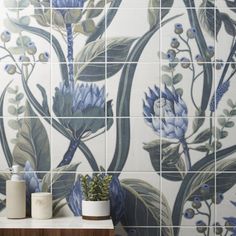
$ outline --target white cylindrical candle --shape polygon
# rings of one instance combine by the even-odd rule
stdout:
[[[48,219],[52,217],[52,195],[51,193],[41,192],[39,193],[32,193],[31,198],[31,214],[32,218],[39,219]]]

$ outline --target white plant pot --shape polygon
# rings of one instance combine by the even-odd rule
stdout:
[[[88,201],[82,200],[82,217],[83,219],[96,220],[102,220],[109,219],[110,217],[110,201]]]

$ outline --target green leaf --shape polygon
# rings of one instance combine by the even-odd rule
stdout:
[[[209,150],[209,148],[205,145],[201,145],[196,147],[193,149],[200,152],[208,152]]]
[[[14,115],[12,116],[17,116],[17,110],[15,106],[11,105],[8,107],[8,110],[9,114]]]
[[[61,167],[54,170],[55,173],[52,174],[52,186],[53,200],[64,198],[69,194],[72,188],[75,181],[76,175],[76,173],[75,173],[80,163],[73,164],[72,162],[72,164],[64,166]]]
[[[37,84],[37,86],[41,93],[43,98],[42,106],[43,110],[46,115],[50,116],[50,111],[49,109],[47,96],[46,91],[40,84]]]
[[[18,93],[15,98],[17,100],[15,101],[20,101],[24,98],[24,94],[22,93]]]
[[[13,153],[15,163],[16,163],[24,167],[26,161],[30,161],[32,168],[36,171],[50,171],[50,154],[49,141],[47,133],[45,128],[41,122],[39,118],[34,118],[36,115],[30,106],[28,102],[26,104],[26,109],[25,116],[28,118],[24,118],[23,121],[22,126],[19,132],[19,135],[17,143],[14,148]]]
[[[25,107],[24,106],[20,106],[17,110],[17,114],[19,115],[25,112]]]
[[[151,142],[144,145],[143,147],[149,154],[152,165],[155,171],[159,172],[161,168],[159,167],[162,166],[162,172],[163,170],[162,177],[163,177],[169,180],[176,181],[181,181],[183,178],[183,173],[185,170],[185,165],[179,153],[179,145],[173,147],[168,141],[161,140],[156,140]],[[172,174],[164,173],[168,171],[169,172],[174,172],[174,174]],[[161,154],[161,148],[162,150],[162,157]],[[162,144],[162,149],[161,147]]]
[[[235,104],[233,103],[232,99],[228,99],[227,102],[227,103],[231,108],[235,108]]]
[[[235,35],[236,37],[236,32],[234,24],[234,22],[230,17],[229,15],[225,13],[221,13],[221,18],[224,24],[225,30],[229,35],[234,37]]]
[[[160,191],[151,185],[146,182],[142,180],[136,179],[121,179],[121,185],[124,190],[126,194],[125,203],[125,211],[124,215],[121,220],[122,225],[127,226],[133,225],[133,227],[142,225],[143,226],[151,226],[150,229],[147,229],[149,235],[154,235],[158,236],[162,235],[169,236],[173,236],[173,229],[167,227],[172,226],[171,214],[171,210],[169,206],[168,202],[164,195],[160,193]],[[141,236],[142,229],[140,228],[136,228],[136,234]],[[160,229],[156,227],[161,225],[163,226],[162,232],[160,234]],[[152,226],[156,228],[154,230]]]
[[[126,60],[129,50],[131,46],[135,40],[134,38],[128,38],[122,37],[120,38],[109,38],[106,46],[105,39],[100,39],[94,42],[87,44],[80,52],[76,57],[75,62],[80,62],[75,68],[75,78],[82,81],[89,81],[89,82],[102,80],[110,77],[117,73],[121,69],[123,65]],[[105,58],[107,52],[107,64],[105,64]],[[105,67],[107,67],[107,75],[106,72]]]
[[[223,111],[224,115],[228,117],[231,116],[229,111],[227,109],[223,109]]]
[[[1,173],[0,171],[0,193],[4,195],[6,195],[6,181],[9,180],[10,180],[11,176],[9,173]]]
[[[180,96],[184,95],[183,94],[183,89],[182,88],[178,88],[177,90],[176,88],[176,93]]]
[[[230,110],[230,116],[236,116],[236,110],[232,110],[231,112]]]
[[[223,117],[218,118],[217,120],[219,124],[223,127],[224,127],[227,121],[225,117],[221,116]]]
[[[193,142],[194,143],[202,143],[206,141],[210,138],[212,133],[210,129],[209,128],[205,130],[198,134],[195,138]]]
[[[163,19],[169,12],[173,4],[174,0],[149,0],[148,9],[148,19],[150,27],[151,30],[153,27],[157,27],[160,22],[160,18]]]
[[[162,77],[162,83],[166,84],[168,86],[172,86],[173,85],[172,80],[172,78],[167,74],[163,74]]]
[[[7,90],[8,93],[12,94],[16,94],[18,92],[18,88],[16,89],[12,89],[14,88],[9,87]]]
[[[162,66],[162,71],[167,72],[171,72],[172,70],[169,66],[163,65]]]
[[[10,127],[15,130],[17,130],[21,127],[20,126],[17,120],[9,120],[8,123],[9,127]]]
[[[179,73],[177,74],[173,77],[173,84],[177,84],[178,83],[182,80],[183,76],[183,75]]]
[[[232,121],[228,121],[225,123],[225,127],[230,128],[234,127],[235,123]]]

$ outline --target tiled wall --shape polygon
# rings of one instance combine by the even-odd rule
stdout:
[[[0,31],[1,35],[0,52],[0,142],[0,171],[1,215],[5,215],[5,180],[9,178],[7,169],[13,162],[22,165],[24,177],[27,181],[28,196],[35,191],[53,191],[55,206],[54,215],[81,215],[79,187],[77,179],[78,174],[104,170],[114,175],[111,188],[112,214],[118,235],[152,236],[157,235],[168,236],[207,235],[236,235],[236,190],[235,127],[236,107],[235,82],[236,23],[236,2],[232,0],[106,0],[4,0],[0,0]]]

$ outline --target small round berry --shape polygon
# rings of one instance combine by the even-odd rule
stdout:
[[[222,193],[216,193],[216,197],[214,194],[212,198],[213,203],[218,204],[219,204],[223,201],[224,197]]]
[[[197,230],[199,233],[203,233],[207,230],[206,223],[204,221],[200,220],[196,222]]]
[[[180,59],[181,64],[182,68],[186,68],[185,69],[189,67],[190,65],[190,60],[188,58],[184,57]]]
[[[217,223],[212,226],[215,226],[214,231],[216,235],[218,235],[222,234],[223,230],[223,229],[219,222],[215,222]]]
[[[195,197],[192,203],[192,207],[195,209],[197,209],[201,208],[202,204],[201,205],[201,201],[199,197]]]
[[[39,61],[42,62],[48,62],[50,55],[49,57],[49,53],[45,52],[46,53],[41,53],[39,56]]]
[[[188,29],[186,33],[186,34],[189,39],[191,39],[195,38],[196,33],[196,29],[194,28],[190,28],[192,29]]]
[[[197,62],[199,65],[203,65],[204,60],[202,56],[198,54],[195,58]]]
[[[187,219],[192,219],[194,217],[195,213],[193,209],[191,208],[187,208],[189,209],[186,209],[184,213],[184,217]]]
[[[172,62],[172,60],[173,62],[176,56],[176,54],[175,50],[171,49],[170,48],[167,52],[167,59]]]
[[[215,64],[216,70],[218,70],[222,69],[223,65],[224,65],[223,60],[219,59],[216,59]]]
[[[212,58],[214,56],[215,52],[215,50],[213,46],[208,46],[206,55],[210,58]]]
[[[25,63],[30,62],[30,61],[29,57],[22,55],[19,57],[19,61],[23,63]]]
[[[7,64],[4,69],[5,69],[5,70],[8,74],[12,75],[16,73],[16,66],[12,64]]]
[[[11,39],[11,33],[9,31],[5,31],[1,33],[1,38],[2,42],[4,42],[5,43],[10,41]]]
[[[171,47],[174,48],[178,48],[180,44],[177,38],[172,38],[171,43]]]
[[[177,23],[176,25],[175,23],[175,28],[174,32],[177,34],[182,34],[183,32],[183,25],[179,23]]]
[[[27,53],[30,55],[35,55],[35,54],[37,51],[37,49],[34,43],[33,42],[29,42],[27,45]]]
[[[210,186],[208,184],[205,184],[201,185],[200,189],[200,193],[203,195],[205,195],[209,194],[210,190]]]

